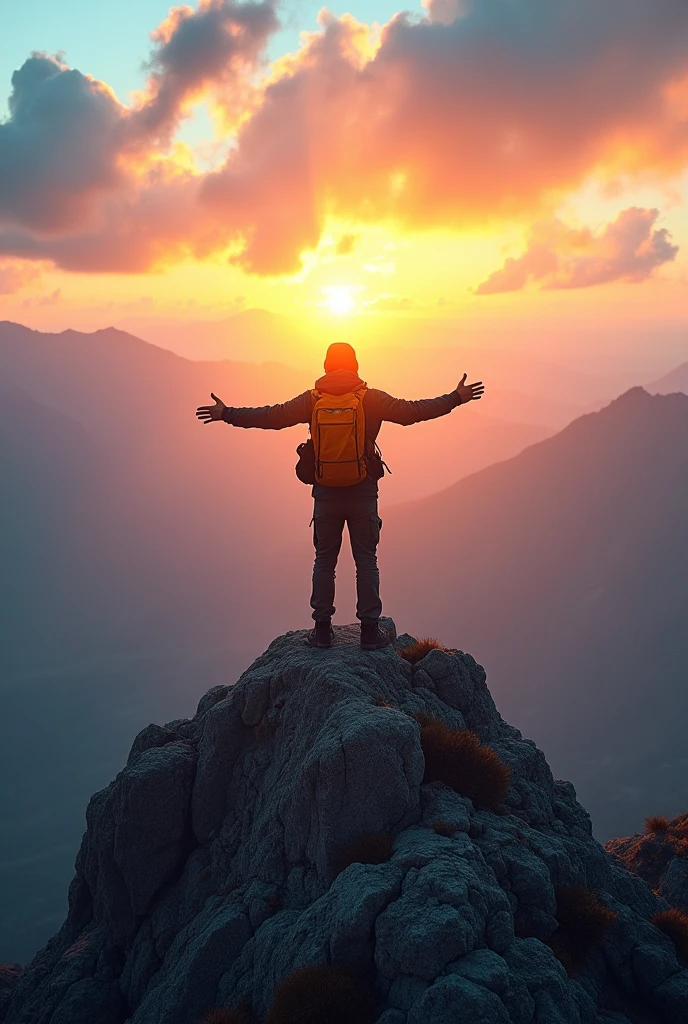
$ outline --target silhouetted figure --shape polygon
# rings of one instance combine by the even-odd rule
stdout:
[[[303,423],[311,426],[311,440],[298,448],[300,458],[296,473],[304,482],[313,483],[314,511],[313,517],[315,557],[311,603],[315,625],[308,642],[317,647],[330,647],[333,635],[330,619],[334,613],[335,571],[346,522],[356,567],[357,617],[361,623],[361,647],[367,650],[388,646],[391,637],[378,625],[381,611],[377,549],[382,522],[378,514],[378,481],[385,469],[376,441],[383,420],[408,425],[446,415],[457,406],[482,397],[484,390],[482,382],[466,385],[466,373],[454,391],[436,398],[416,401],[397,399],[380,390],[369,389],[359,375],[355,350],[347,343],[333,343],[328,349],[324,365],[325,373],[310,390],[285,403],[257,408],[231,408],[211,393],[216,405],[199,407],[195,415],[205,423],[223,420],[230,425],[247,428],[280,429]]]

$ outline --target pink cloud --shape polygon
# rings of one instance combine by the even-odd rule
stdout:
[[[8,295],[13,294],[39,279],[42,271],[35,264],[10,260],[0,261],[0,294]]]
[[[190,255],[202,256],[227,245],[238,232],[231,224],[221,223],[198,203],[199,178],[178,166],[164,151],[188,101],[205,88],[234,88],[255,70],[269,36],[278,26],[272,3],[236,3],[231,0],[204,0],[196,11],[188,7],[175,7],[154,35],[148,86],[137,107],[123,106],[107,85],[63,64],[58,58],[36,52],[13,75],[9,120],[0,125],[0,252],[52,260],[65,269],[88,271],[139,271]]]
[[[48,258],[69,269],[140,271],[191,255],[199,256],[231,247],[230,258],[252,273],[281,274],[299,270],[302,251],[317,246],[329,213],[364,222],[392,221],[404,230],[498,224],[510,219],[538,218],[594,170],[673,176],[688,163],[688,49],[688,6],[684,0],[579,0],[504,2],[500,0],[428,0],[428,17],[395,16],[384,28],[379,46],[372,44],[366,27],[347,16],[322,15],[320,31],[310,34],[298,54],[276,66],[266,88],[257,92],[255,74],[264,59],[264,46],[277,25],[273,4],[206,0],[196,9],[177,7],[154,34],[148,86],[133,108],[122,106],[107,86],[44,55],[34,55],[14,74],[9,120],[0,126],[0,252],[32,258]],[[213,174],[193,175],[178,166],[165,148],[191,100],[208,93],[234,117],[245,112],[225,165]],[[517,281],[525,266],[502,268]]]
[[[558,221],[536,227],[525,254],[520,257],[507,259],[502,267],[490,275],[476,290],[476,294],[485,295],[520,290],[533,281],[548,289],[582,288],[617,281],[639,282],[647,279],[660,266],[675,259],[678,249],[667,230],[654,228],[660,211],[633,207],[621,212],[616,219],[596,234],[588,230],[574,230]]]

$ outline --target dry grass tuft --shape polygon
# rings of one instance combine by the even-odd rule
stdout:
[[[393,837],[387,833],[374,833],[362,837],[342,850],[339,855],[336,862],[337,875],[353,863],[376,864],[386,863],[391,858],[393,850]]]
[[[557,888],[555,892],[557,905],[557,917],[560,927],[553,937],[552,946],[555,953],[570,973],[582,965],[592,952],[602,944],[609,929],[617,918],[616,912],[605,906],[596,892],[581,885],[571,885]]]
[[[421,722],[421,744],[425,760],[424,782],[441,781],[476,804],[494,810],[500,805],[507,795],[510,783],[510,770],[490,747],[481,744],[478,736],[470,730],[452,730],[437,718],[414,716]]]
[[[688,965],[688,912],[674,908],[656,913],[651,919],[651,923],[666,934],[674,943],[678,956]]]
[[[436,639],[428,637],[418,640],[413,644],[398,650],[398,654],[405,660],[414,665],[423,658],[432,650],[438,650],[447,653],[453,653]]]
[[[669,820],[664,816],[653,815],[645,819],[645,833],[653,833],[664,832],[669,829]]]
[[[359,971],[342,966],[323,965],[297,969],[276,988],[272,1004],[265,1018],[265,1024],[373,1024],[378,1014],[378,1000],[373,985]]]
[[[202,1024],[251,1024],[253,1020],[250,1003],[247,1001],[234,1008],[224,1007],[216,1007],[206,1012],[202,1018]]]
[[[439,835],[446,837],[452,837],[458,830],[458,825],[442,820],[437,820],[432,823],[432,829]]]
[[[684,836],[667,834],[667,843],[673,854],[683,858],[688,859],[688,841]]]
[[[684,834],[688,835],[688,813],[682,813],[671,820],[670,825],[680,834]]]
[[[375,696],[375,702],[376,706],[385,708],[393,710],[398,710],[396,707],[379,696]]]

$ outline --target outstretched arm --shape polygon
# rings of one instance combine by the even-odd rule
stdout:
[[[196,415],[204,424],[221,420],[232,425],[246,428],[255,427],[265,429],[281,429],[301,423],[309,423],[311,418],[312,394],[308,391],[285,403],[255,408],[226,406],[215,394],[211,393],[216,405],[199,407],[196,411]]]
[[[484,392],[484,385],[480,382],[466,386],[467,373],[462,379],[453,392],[436,398],[413,401],[395,398],[383,392],[377,392],[381,397],[381,419],[405,425],[410,425],[414,423],[439,417],[448,414],[456,406],[465,404],[470,401],[480,399]]]

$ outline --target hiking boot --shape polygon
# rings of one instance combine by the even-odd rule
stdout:
[[[361,622],[361,638],[360,645],[363,650],[372,650],[385,648],[391,644],[391,637],[385,629],[381,628],[377,620],[370,622]]]
[[[310,632],[308,638],[308,645],[319,648],[329,648],[334,638],[334,632],[331,625],[331,619],[316,621],[314,627]]]

